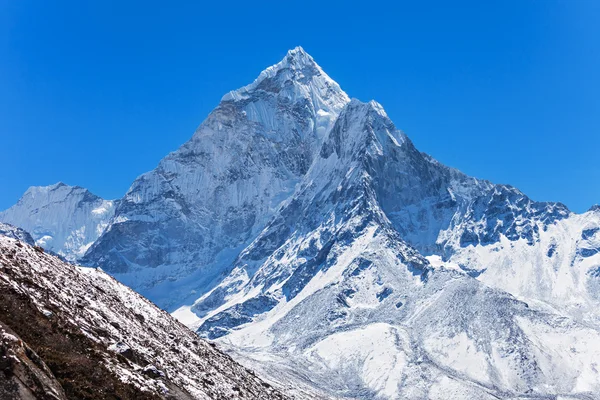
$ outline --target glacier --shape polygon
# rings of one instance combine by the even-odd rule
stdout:
[[[396,399],[533,398],[600,398],[600,257],[600,207],[581,214],[572,213],[564,204],[534,201],[516,188],[472,177],[444,165],[417,149],[406,134],[397,129],[379,103],[351,99],[301,47],[289,51],[282,61],[264,70],[252,84],[226,94],[188,142],[162,160],[157,168],[137,178],[123,198],[113,202],[99,236],[86,238],[71,255],[84,264],[98,266],[167,310],[199,334],[226,348],[237,360],[295,390],[299,397]],[[31,206],[20,206],[16,212],[0,214],[0,220],[28,229],[42,247],[45,228],[43,219],[32,225]],[[69,218],[54,211],[46,224]],[[52,236],[61,238],[73,231],[69,227]],[[42,197],[34,207],[44,210],[47,199]]]

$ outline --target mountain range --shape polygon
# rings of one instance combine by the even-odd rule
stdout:
[[[533,201],[516,188],[472,177],[442,164],[418,150],[404,133],[397,129],[379,103],[351,99],[301,47],[290,50],[282,61],[262,72],[253,83],[225,95],[187,143],[165,157],[155,169],[138,177],[120,200],[104,200],[82,188],[61,184],[30,188],[17,204],[0,214],[0,221],[26,229],[35,243],[73,262],[101,269],[165,309],[199,335],[217,343],[235,359],[273,381],[285,383],[292,394],[311,398],[500,399],[600,399],[600,208],[596,205],[583,215],[571,212],[564,204]]]

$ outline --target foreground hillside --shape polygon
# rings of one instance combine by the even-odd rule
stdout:
[[[284,399],[282,395],[232,359],[198,337],[168,314],[101,271],[76,267],[16,239],[0,235],[0,378],[0,398],[8,399]]]

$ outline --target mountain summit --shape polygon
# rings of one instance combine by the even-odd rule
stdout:
[[[225,95],[188,142],[162,160],[157,168],[137,178],[125,196],[115,203],[114,216],[80,261],[106,271],[165,308],[200,335],[219,342],[241,362],[297,389],[299,395],[359,398],[453,399],[536,398],[599,398],[600,380],[595,361],[600,355],[600,214],[594,209],[578,216],[559,203],[533,201],[516,188],[471,177],[444,165],[417,149],[407,135],[399,131],[379,103],[350,99],[301,47],[289,51],[282,61],[262,72],[253,83]]]

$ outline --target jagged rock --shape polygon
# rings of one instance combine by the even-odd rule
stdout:
[[[126,358],[131,361],[136,361],[136,359],[135,354],[133,350],[130,346],[123,342],[118,342],[108,347],[108,350],[112,351]]]
[[[155,379],[165,377],[165,375],[163,371],[159,370],[156,366],[152,365],[148,365],[143,368],[142,373],[145,375]]]

